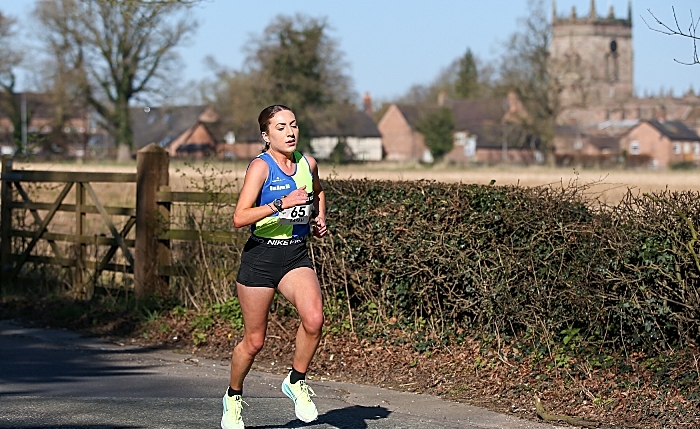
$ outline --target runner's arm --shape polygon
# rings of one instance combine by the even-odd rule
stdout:
[[[244,227],[253,224],[277,211],[270,205],[265,205],[257,207],[255,203],[267,178],[268,172],[268,167],[265,161],[261,159],[256,159],[251,162],[245,175],[244,183],[239,195],[233,217],[233,223],[236,228]]]

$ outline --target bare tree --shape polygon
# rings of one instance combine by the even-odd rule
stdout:
[[[700,64],[700,59],[698,55],[698,50],[697,41],[700,40],[700,36],[697,36],[697,31],[700,24],[700,18],[696,22],[691,9],[690,14],[690,23],[687,30],[681,29],[676,13],[675,8],[672,6],[674,25],[672,26],[665,23],[655,16],[651,9],[647,10],[655,22],[658,27],[654,28],[642,17],[642,19],[649,29],[666,35],[686,37],[692,40],[693,46],[693,57],[692,62],[685,62],[675,59],[673,60],[681,64],[690,65]]]
[[[0,12],[0,86],[3,90],[14,89],[16,78],[16,68],[21,64],[23,57],[21,52],[18,48],[15,40],[16,34],[16,19]]]
[[[15,18],[5,15],[0,12],[0,107],[5,111],[13,125],[13,130],[10,139],[15,145],[18,153],[25,153],[26,149],[23,144],[22,133],[22,122],[20,100],[15,91],[17,69],[21,64],[23,60],[23,55],[21,50],[16,41],[16,28],[17,22]]]
[[[527,18],[523,20],[523,30],[512,35],[506,47],[506,52],[501,59],[498,87],[503,94],[513,91],[523,103],[530,117],[521,124],[531,136],[537,136],[541,139],[545,153],[551,157],[554,150],[554,132],[556,120],[561,111],[560,96],[562,89],[557,73],[553,72],[550,62],[549,48],[551,41],[551,26],[544,11],[542,0],[531,0],[529,5],[531,12]]]
[[[139,95],[153,93],[171,78],[177,58],[174,49],[188,38],[198,26],[195,20],[178,14],[199,1],[195,0],[40,0],[34,12],[46,30],[45,37],[49,51],[56,60],[56,72],[64,77],[57,79],[63,90],[68,90],[67,85],[75,85],[75,90],[104,120],[105,124],[119,146],[130,150],[135,149],[129,114],[129,102]],[[129,151],[120,150],[122,157]]]

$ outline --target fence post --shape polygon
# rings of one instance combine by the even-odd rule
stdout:
[[[157,193],[160,187],[169,185],[169,158],[167,152],[155,143],[151,143],[137,152],[136,195],[136,233],[134,263],[134,285],[136,298],[141,299],[151,295],[166,296],[169,285],[158,276],[159,248],[158,236],[161,229],[163,220],[159,215],[159,209],[157,201]]]
[[[0,203],[0,290],[10,286],[12,266],[10,258],[12,249],[11,244],[12,222],[11,210],[12,198],[13,198],[11,185],[9,180],[1,180]],[[2,168],[1,170],[2,178],[13,171],[13,161],[11,157],[7,155],[2,155]]]
[[[160,239],[158,242],[158,265],[171,267],[172,263],[171,242],[169,239]],[[159,208],[159,215],[162,222],[159,234],[165,232],[170,229],[171,209],[172,204],[168,201],[166,202],[161,202],[158,204]],[[167,275],[160,275],[160,279],[164,284],[169,285],[169,281],[170,277]],[[158,191],[165,192],[170,192],[170,186],[161,186]]]
[[[82,238],[85,233],[85,215],[84,211],[85,199],[85,187],[83,182],[75,182],[75,189],[75,255],[76,261],[73,282],[74,291],[79,294],[82,298],[87,300],[92,299],[94,286],[84,284],[84,273],[85,265],[86,245],[82,243]]]

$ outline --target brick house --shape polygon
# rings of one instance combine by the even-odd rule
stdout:
[[[620,162],[620,138],[639,122],[638,120],[614,121],[607,121],[591,127],[583,128],[576,125],[564,125],[556,127],[554,143],[556,164],[561,166],[576,165],[587,167],[598,167],[609,166]]]
[[[626,160],[626,164],[632,166],[648,167],[664,169],[680,163],[691,163],[700,164],[700,136],[693,130],[680,121],[673,121],[663,122],[656,120],[642,120],[620,138],[620,149]]]
[[[417,129],[419,123],[426,115],[444,106],[450,109],[453,113],[455,128],[453,139],[453,149],[444,156],[446,161],[459,164],[470,163],[492,164],[501,162],[520,163],[530,163],[539,162],[538,140],[527,135],[521,125],[528,118],[523,106],[514,94],[510,94],[506,97],[464,100],[447,100],[441,99],[437,106],[428,107],[394,104],[389,107],[379,122],[378,127],[382,135],[386,160],[397,161],[427,161],[431,159],[429,150],[422,135]]]
[[[172,158],[190,158],[199,159],[216,155],[219,141],[212,133],[212,125],[218,121],[218,116],[211,106],[173,106],[171,107],[158,107],[132,108],[130,112],[131,116],[131,123],[134,134],[134,142],[136,150],[154,142],[165,149]]]
[[[430,153],[423,136],[416,128],[422,117],[422,113],[418,106],[403,104],[392,104],[383,115],[377,125],[377,127],[381,135],[384,150],[384,159],[390,161],[417,161],[424,160]]]

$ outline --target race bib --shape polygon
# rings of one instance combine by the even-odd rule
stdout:
[[[288,208],[278,213],[279,220],[279,224],[285,225],[308,224],[312,211],[312,204],[306,204],[308,205],[293,206],[295,207]]]

